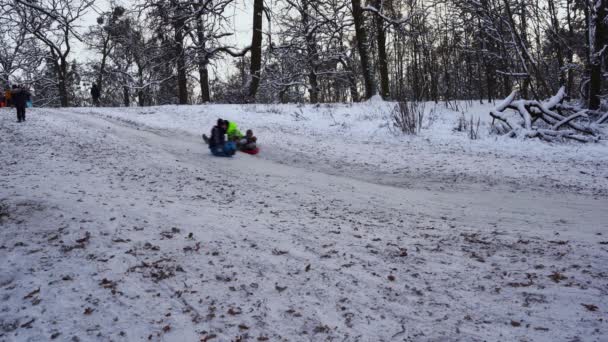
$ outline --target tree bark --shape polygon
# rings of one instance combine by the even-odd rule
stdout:
[[[411,49],[412,55],[412,63],[410,69],[411,79],[412,84],[411,86],[412,90],[412,94],[415,100],[421,100],[424,92],[421,86],[420,76],[420,57],[419,46],[416,38],[414,38],[412,44],[413,48]]]
[[[130,107],[130,96],[129,87],[127,86],[123,86],[123,103],[125,107]]]
[[[606,6],[608,6],[608,0],[599,0],[593,9],[592,7],[592,12],[589,30],[589,39],[590,71],[589,94],[588,100],[589,108],[593,110],[599,109],[601,104],[600,97],[602,86],[602,72],[603,58],[602,50],[605,53],[607,41],[606,36],[608,33],[604,26],[604,23],[606,15]]]
[[[211,101],[209,83],[209,75],[208,71],[207,64],[204,64],[199,66],[200,88],[201,86],[201,98],[203,103],[207,103]]]
[[[208,61],[205,50],[206,44],[206,40],[202,18],[202,14],[199,14],[196,22],[197,24],[197,37],[199,42],[198,61],[199,76],[199,80],[201,91],[201,99],[203,103],[207,103],[211,101],[209,85]],[[202,0],[198,2],[202,5]]]
[[[138,89],[137,93],[138,99],[138,105],[141,107],[145,106],[145,99],[143,86],[144,82],[143,75],[143,70],[142,66],[138,63],[136,63],[136,64],[138,68]]]
[[[183,18],[180,18],[179,8],[175,8],[177,19],[173,21],[174,28],[175,48],[177,72],[178,99],[180,104],[188,104],[187,70],[186,66],[183,43],[184,45],[184,28],[185,22]]]
[[[108,34],[104,39],[102,52],[102,56],[99,73],[97,80],[97,86],[100,94],[99,99],[97,102],[97,106],[101,106],[101,95],[103,91],[103,77],[104,77],[107,60],[107,58],[111,51],[110,42],[110,35]]]
[[[568,65],[567,70],[567,84],[566,91],[569,96],[572,96],[573,82],[574,77],[572,68],[573,60],[573,51],[571,46],[567,46],[567,61]],[[566,5],[567,16],[568,34],[568,39],[569,45],[572,44],[572,40],[574,37],[571,14],[573,0],[567,0]]]
[[[548,0],[548,6],[550,13],[553,32],[555,43],[555,50],[557,58],[558,65],[559,71],[559,78],[560,86],[565,85],[566,81],[564,70],[564,60],[562,50],[562,46],[560,42],[560,37],[559,33],[560,27],[557,10],[555,4],[553,0]]]
[[[310,89],[309,87],[310,101],[311,103],[315,104],[319,102],[319,85],[317,75],[318,54],[317,43],[315,37],[315,33],[311,31],[311,28],[308,11],[308,0],[304,0],[302,3],[302,12],[301,10],[302,21],[305,31],[305,36],[308,59],[309,74],[308,74]]]
[[[362,70],[364,79],[365,91],[365,98],[368,99],[375,95],[376,91],[373,78],[373,72],[371,66],[368,50],[368,42],[367,33],[365,28],[364,15],[361,6],[361,0],[352,0],[352,7],[356,33],[357,45],[360,57]]]
[[[65,58],[60,58],[60,63],[61,64],[57,65],[58,69],[58,76],[59,80],[58,84],[61,107],[69,107],[69,97],[67,87],[68,64]]]
[[[249,98],[255,98],[259,87],[261,74],[262,43],[263,35],[262,36],[263,12],[264,9],[263,4],[263,0],[254,0],[253,27],[253,31],[251,49],[251,62],[250,71],[251,79],[249,93]]]
[[[520,19],[521,29],[520,27],[521,35],[521,44],[524,49],[529,49],[529,44],[527,36],[527,24],[526,9],[526,5],[524,1],[520,1]],[[522,90],[522,94],[523,98],[528,99],[529,97],[529,92],[528,92],[530,85],[530,75],[524,78],[523,83]],[[515,27],[512,28],[515,30]]]
[[[381,85],[381,95],[384,100],[389,100],[391,96],[390,92],[390,88],[388,66],[388,60],[386,46],[386,33],[384,29],[384,20],[377,14],[374,19],[375,19],[375,25],[377,34],[378,58],[379,69],[380,73]],[[382,9],[384,0],[375,0],[375,6],[380,12]]]

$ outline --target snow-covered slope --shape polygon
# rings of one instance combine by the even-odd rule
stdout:
[[[197,140],[201,133],[209,131],[218,117],[236,121],[242,129],[252,128],[266,147],[262,159],[337,175],[343,175],[382,184],[431,189],[451,189],[459,191],[475,186],[494,191],[497,187],[509,191],[515,189],[542,191],[549,188],[571,192],[608,195],[608,144],[605,140],[597,144],[582,145],[578,143],[549,144],[533,140],[523,141],[489,134],[491,118],[488,114],[492,105],[458,103],[452,106],[465,113],[466,121],[480,119],[479,140],[470,140],[466,132],[454,132],[461,114],[440,104],[427,103],[423,127],[419,136],[413,137],[394,134],[390,128],[388,115],[393,107],[392,103],[376,101],[357,105],[339,105],[335,104],[316,106],[280,105],[220,105],[198,106],[165,106],[148,108],[114,109],[75,109],[74,112],[89,114],[93,113],[126,121],[138,127],[157,129],[189,139]]]
[[[0,341],[58,341],[232,341],[332,341],[453,341],[569,340],[602,341],[606,335],[608,248],[606,202],[608,153],[605,145],[552,145],[484,136],[475,142],[452,132],[456,114],[442,116],[418,137],[398,137],[387,131],[384,109],[378,104],[357,107],[237,106],[160,107],[141,109],[33,109],[26,124],[15,124],[12,111],[0,113]],[[264,148],[258,157],[240,155],[232,159],[212,158],[198,138],[219,116],[237,121],[243,128],[253,128]]]

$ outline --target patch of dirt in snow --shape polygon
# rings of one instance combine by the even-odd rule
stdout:
[[[600,341],[606,334],[608,251],[603,224],[608,220],[602,201],[580,195],[547,195],[476,192],[460,194],[382,186],[275,164],[259,158],[212,159],[199,143],[164,132],[160,134],[93,117],[37,109],[22,126],[0,116],[0,134],[2,138],[0,188],[0,340],[112,340],[249,341],[304,340],[319,341],[554,340],[559,339]]]

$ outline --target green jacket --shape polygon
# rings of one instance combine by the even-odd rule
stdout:
[[[228,123],[228,127],[226,132],[228,139],[228,140],[232,141],[235,140],[240,139],[244,136],[243,135],[239,130],[237,126],[233,121],[229,121]]]

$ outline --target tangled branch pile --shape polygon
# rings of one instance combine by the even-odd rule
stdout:
[[[581,142],[598,142],[601,138],[600,125],[608,122],[608,114],[577,107],[563,103],[566,94],[563,86],[556,94],[548,100],[542,102],[533,100],[516,100],[517,91],[512,92],[507,98],[489,113],[493,118],[493,123],[498,131],[511,137],[538,138],[551,142],[569,139]],[[515,110],[524,121],[515,123],[504,114],[507,109]]]

